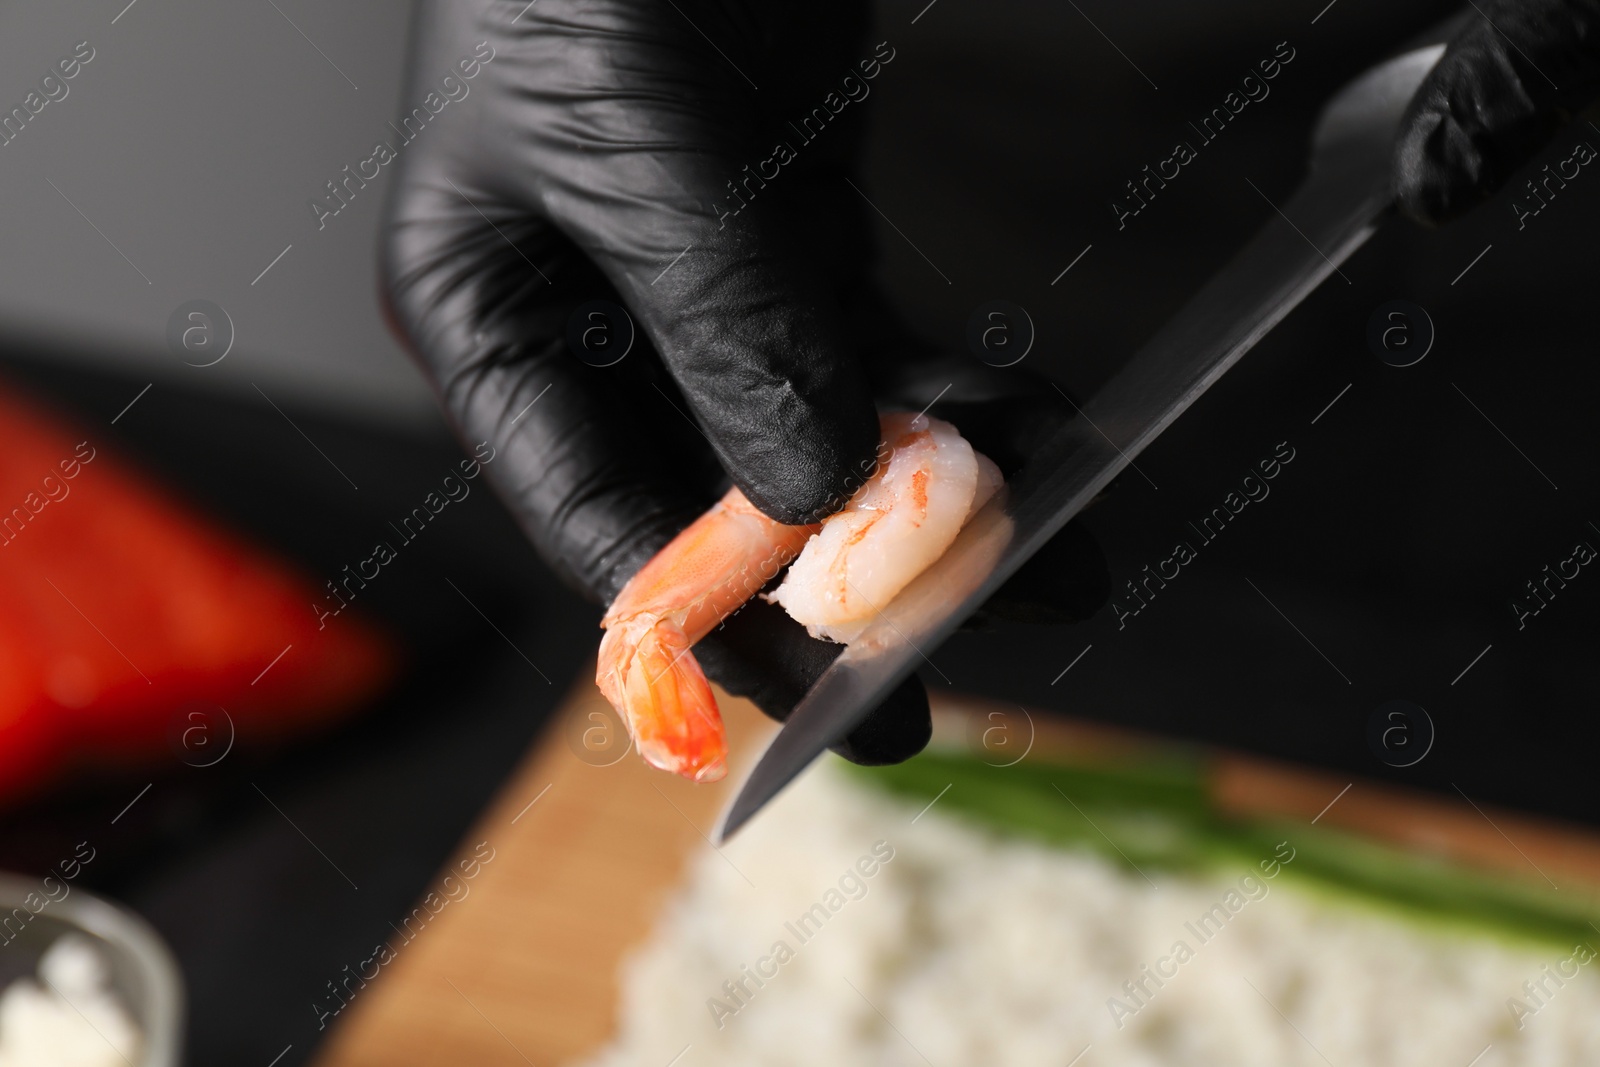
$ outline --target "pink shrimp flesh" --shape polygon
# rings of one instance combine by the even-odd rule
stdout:
[[[967,522],[1003,483],[998,467],[979,453],[947,422],[922,414],[888,413],[880,419],[889,457],[843,509],[825,518],[819,534],[808,542],[779,587],[766,598],[781,605],[816,638],[843,643],[854,640],[893,598],[946,551]]]
[[[596,680],[600,690],[622,714],[645,761],[698,781],[715,781],[726,774],[726,741],[715,697],[690,648],[794,561],[784,583],[768,597],[819,638],[846,643],[862,632],[877,611],[945,552],[963,526],[1002,485],[1001,473],[948,423],[923,415],[888,413],[880,420],[888,456],[843,509],[816,526],[786,526],[765,517],[735,488],[652,558],[625,586],[604,617]]]

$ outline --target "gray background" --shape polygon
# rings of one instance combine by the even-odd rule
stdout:
[[[151,379],[252,394],[250,382],[272,397],[424,429],[439,424],[427,388],[383,323],[377,300],[373,243],[390,167],[320,232],[306,202],[344,167],[368,156],[395,113],[411,4],[397,0],[136,0],[71,1],[0,6],[0,100],[8,111],[79,41],[89,40],[97,55],[0,155],[0,323],[11,341],[42,341]],[[236,347],[221,364],[201,371],[183,365],[166,349],[166,319],[179,304],[198,297],[223,306],[236,324]],[[105,236],[101,237],[50,185],[52,181]],[[290,244],[292,249],[254,286],[251,281]]]

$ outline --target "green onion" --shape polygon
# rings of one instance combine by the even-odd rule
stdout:
[[[1530,881],[1471,869],[1439,857],[1406,850],[1346,832],[1281,819],[1233,817],[1219,812],[1210,799],[1203,761],[1181,755],[1091,766],[1029,761],[1000,769],[964,753],[928,752],[908,762],[891,767],[851,768],[862,780],[914,802],[931,800],[948,786],[939,807],[1008,836],[1030,839],[1055,847],[1094,852],[1123,867],[1184,873],[1254,873],[1284,840],[1296,851],[1281,873],[1322,899],[1399,915],[1415,923],[1566,948],[1600,938],[1599,912],[1577,893],[1557,891]]]

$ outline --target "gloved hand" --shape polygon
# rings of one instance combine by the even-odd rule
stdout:
[[[638,568],[717,497],[729,476],[760,509],[786,523],[814,522],[844,502],[851,473],[869,468],[878,440],[874,398],[934,396],[945,383],[906,368],[926,354],[908,341],[868,280],[865,205],[851,184],[863,101],[894,59],[893,45],[867,43],[865,6],[853,1],[734,0],[504,0],[487,4],[426,0],[417,8],[407,101],[443,89],[451,100],[401,152],[385,225],[383,262],[390,315],[428,371],[463,439],[492,441],[501,453],[487,473],[543,556],[580,589],[607,603]],[[757,600],[696,648],[708,675],[781,719],[840,648],[811,639],[780,610]],[[927,698],[913,678],[838,748],[852,760],[887,763],[916,753],[928,738]],[[952,387],[943,406],[1003,468],[1065,405],[1010,374],[1006,388],[1036,395],[985,435],[975,410],[956,415],[951,403],[1007,403],[991,381],[986,395]],[[567,343],[573,310],[597,298],[626,306],[638,330],[631,351],[613,366],[589,366]],[[1063,543],[1086,557],[1075,613],[1109,585],[1097,549],[1077,534]]]
[[[1436,224],[1452,219],[1491,196],[1576,112],[1600,96],[1600,3],[1595,0],[1478,0],[1476,13],[1455,37],[1411,103],[1395,155],[1396,192],[1402,209],[1417,221]]]

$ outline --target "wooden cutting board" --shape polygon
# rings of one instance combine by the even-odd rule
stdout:
[[[618,966],[629,949],[643,941],[694,850],[712,848],[709,836],[736,778],[702,786],[649,768],[629,750],[615,714],[590,683],[576,686],[548,731],[484,815],[410,921],[398,917],[392,957],[338,1016],[318,1067],[435,1067],[438,1063],[548,1067],[580,1059],[605,1044],[613,1029]],[[1600,835],[1491,809],[1227,753],[1207,756],[1214,797],[1225,810],[1318,821],[1530,879],[1600,884]],[[969,698],[935,695],[936,738],[968,742],[991,722],[1032,735],[1034,755],[1085,759],[1146,754],[1163,743],[1108,728],[1024,713],[1018,708]],[[775,729],[752,705],[719,693],[737,768],[747,767]]]
[[[565,1063],[599,1047],[612,1031],[616,967],[628,949],[643,940],[693,850],[711,848],[708,836],[731,794],[734,778],[702,786],[648,767],[627,745],[616,715],[590,682],[576,686],[546,733],[464,841],[458,858],[448,865],[468,891],[423,924],[414,921],[390,941],[395,957],[341,1014],[319,1062],[322,1067],[403,1067],[410,1064],[547,1065]],[[750,704],[718,693],[737,767],[746,765],[775,727]],[[459,862],[482,853],[481,842],[494,853],[471,880],[460,878]]]

